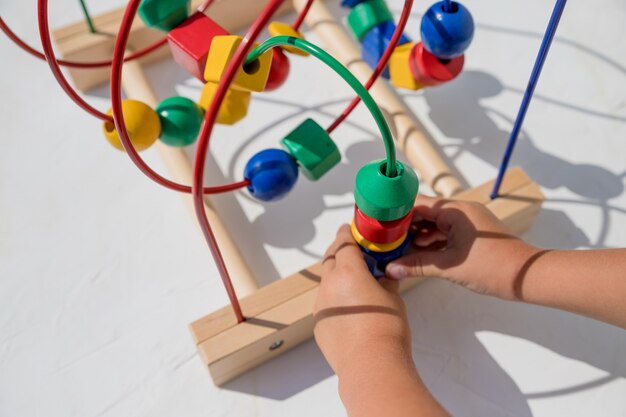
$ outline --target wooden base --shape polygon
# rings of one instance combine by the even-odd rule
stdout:
[[[313,336],[313,321],[312,312],[320,279],[321,265],[317,263],[290,276],[263,287],[255,293],[241,300],[242,309],[247,320],[238,324],[229,305],[192,323],[190,328],[200,354],[207,366],[216,385],[220,385],[273,358],[307,340]],[[503,182],[500,197],[492,202],[489,197],[494,180],[458,194],[455,198],[467,201],[475,201],[484,204],[515,233],[522,233],[532,224],[541,207],[544,197],[538,185],[533,182],[521,168],[514,168],[507,173]],[[422,280],[416,278],[403,281],[403,290],[413,287]]]

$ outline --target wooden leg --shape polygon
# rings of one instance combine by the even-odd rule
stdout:
[[[231,277],[237,296],[242,297],[253,293],[259,288],[252,272],[245,261],[232,237],[222,221],[218,213],[211,204],[208,195],[205,199],[205,210],[214,233],[220,244],[220,248]],[[132,61],[124,64],[122,81],[125,93],[128,97],[139,100],[155,108],[159,102],[142,69],[140,62]],[[156,145],[171,177],[175,181],[191,185],[192,173],[192,164],[183,149],[170,147],[159,141]],[[192,199],[190,195],[183,195],[186,205],[195,217]]]

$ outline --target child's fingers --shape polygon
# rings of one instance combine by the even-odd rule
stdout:
[[[385,275],[391,279],[402,279],[408,277],[442,277],[445,273],[445,266],[450,255],[449,251],[443,250],[419,250],[391,262],[386,268]]]
[[[339,230],[335,241],[336,247],[334,252],[336,265],[338,267],[361,268],[368,270],[367,265],[364,259],[363,254],[354,239],[350,227],[347,225],[343,225]]]
[[[323,274],[326,275],[338,266],[361,268],[368,269],[362,253],[355,241],[351,232],[350,226],[343,224],[338,231],[335,240],[330,246],[326,252],[323,259]]]
[[[322,259],[323,275],[326,276],[335,268],[336,262],[336,256],[337,248],[339,247],[340,243],[338,236],[339,236],[339,231],[335,239],[328,248],[325,253]],[[342,228],[348,225],[341,225]]]
[[[435,229],[436,230],[430,230],[415,234],[414,241],[414,245],[421,248],[425,248],[430,246],[437,242],[443,242],[447,241],[447,235],[440,231]]]
[[[419,247],[427,247],[436,242],[441,241],[447,241],[447,235],[438,228],[437,224],[431,221],[422,220],[412,224],[410,230],[413,236],[413,243]]]
[[[435,221],[439,212],[443,206],[451,202],[452,201],[441,198],[435,197],[430,197],[422,195],[418,195],[415,201],[414,208],[413,221],[424,220]]]
[[[400,283],[399,280],[395,279],[389,279],[385,277],[381,277],[378,281],[380,285],[388,291],[392,293],[399,293],[399,287]]]

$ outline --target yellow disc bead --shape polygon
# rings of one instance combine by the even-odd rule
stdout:
[[[383,244],[372,242],[364,238],[361,234],[357,228],[354,220],[353,219],[351,226],[352,235],[357,243],[361,246],[371,251],[376,252],[388,252],[393,250],[399,247],[405,240],[407,236],[408,232],[403,234],[402,237],[395,241],[390,243]]]
[[[288,36],[295,37],[300,39],[304,39],[304,36],[299,32],[295,30],[289,25],[285,23],[281,22],[273,22],[268,25],[268,30],[271,36]],[[297,48],[289,45],[285,45],[280,47],[287,52],[302,56],[308,56],[308,53]]]
[[[122,101],[122,111],[124,118],[125,125],[128,131],[131,142],[137,151],[141,151],[151,146],[159,137],[161,133],[161,125],[159,117],[153,109],[140,101],[126,99]],[[103,131],[106,138],[115,148],[124,151],[122,143],[114,124],[111,122],[103,122]],[[112,115],[112,109],[108,110],[107,115]]]
[[[246,116],[248,107],[251,99],[251,92],[237,90],[230,88],[227,92],[218,112],[216,123],[220,124],[233,125]],[[199,103],[202,108],[207,111],[212,102],[217,90],[218,84],[211,82],[207,82],[202,91]]]

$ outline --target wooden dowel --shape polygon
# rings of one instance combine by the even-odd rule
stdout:
[[[463,187],[441,155],[416,124],[411,112],[392,89],[387,85],[385,80],[378,80],[369,91],[386,115],[395,137],[398,148],[404,152],[410,163],[417,171],[420,178],[428,183],[438,195],[449,197],[463,190]],[[363,84],[370,78],[372,71],[367,63],[362,60],[360,50],[341,25],[329,10],[323,1],[315,1],[309,12],[305,21],[316,33],[321,39],[326,49],[349,69]],[[292,0],[296,10],[300,10],[304,7],[306,0]]]
[[[208,195],[205,199],[205,207],[207,216],[218,242],[238,297],[240,298],[256,292],[258,285],[250,269],[241,254],[236,244],[216,211],[210,203]],[[159,102],[143,71],[140,63],[136,61],[124,63],[122,82],[127,97],[142,101],[154,108]],[[192,166],[191,162],[182,149],[169,147],[158,141],[156,146],[168,172],[169,177],[174,181],[190,185],[192,181]],[[188,195],[181,194],[188,208],[195,219],[192,197]]]

